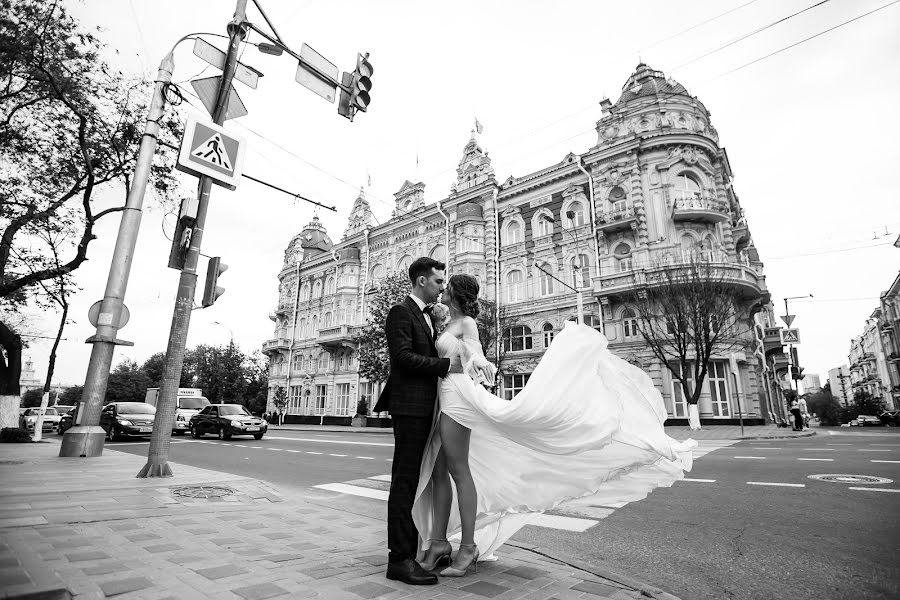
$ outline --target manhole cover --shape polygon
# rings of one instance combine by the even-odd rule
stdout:
[[[176,488],[172,488],[172,493],[178,496],[189,498],[197,498],[202,499],[219,498],[228,496],[234,493],[233,489],[223,486],[204,486],[189,486]]]
[[[872,476],[845,474],[822,474],[818,475],[810,475],[808,478],[823,481],[850,484],[888,484],[894,481],[891,479]]]
[[[0,465],[13,465],[24,464],[25,461],[11,460],[0,460]]]

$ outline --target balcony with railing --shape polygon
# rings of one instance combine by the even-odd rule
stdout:
[[[729,216],[729,207],[727,203],[710,196],[682,194],[674,199],[672,216],[675,221],[700,221],[716,223],[728,220]]]
[[[781,350],[783,346],[780,335],[781,327],[769,327],[764,330],[765,334],[763,340],[764,351],[768,353],[773,350]]]
[[[317,343],[322,346],[327,348],[344,347],[355,349],[357,345],[355,340],[364,327],[344,324],[335,326],[319,329],[318,334]]]
[[[598,211],[596,218],[597,229],[607,234],[617,231],[629,229],[633,223],[637,223],[637,216],[631,201],[623,200],[607,205],[607,209]]]
[[[692,265],[699,265],[700,274],[732,285],[741,295],[749,297],[768,296],[764,276],[752,266],[738,261],[731,260],[726,254],[713,251],[686,252],[678,246],[637,252],[627,257],[608,257],[602,262],[600,275],[594,279],[594,291],[596,295],[611,296],[629,292],[638,287],[668,285],[668,280],[666,272],[681,269],[690,269]]]
[[[276,351],[281,350],[287,350],[290,346],[290,340],[286,338],[275,338],[265,341],[262,348],[263,353],[267,353]]]

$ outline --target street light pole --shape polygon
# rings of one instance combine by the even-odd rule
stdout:
[[[99,426],[100,414],[106,392],[114,350],[117,345],[132,345],[134,343],[118,339],[117,335],[123,321],[124,300],[142,216],[142,205],[160,130],[160,123],[165,107],[165,87],[170,83],[175,64],[171,50],[160,63],[144,132],[140,144],[135,169],[118,232],[105,291],[95,326],[97,332],[86,341],[93,344],[82,397],[84,411],[80,418],[80,423],[65,432],[59,452],[59,457],[94,457],[102,454],[105,431]]]
[[[229,345],[232,346],[234,345],[233,335],[233,331],[229,327],[218,321],[212,321],[211,323],[215,325],[218,325],[228,330],[230,335],[230,341]]]
[[[799,400],[799,387],[798,380],[794,378],[793,369],[797,365],[799,370],[799,365],[794,364],[794,349],[793,344],[789,344],[789,350],[788,354],[789,368],[788,372],[792,382],[792,387],[797,399]],[[806,295],[787,297],[784,298],[785,310],[785,317],[790,319],[790,315],[788,301],[792,299],[801,299],[814,297],[812,293]],[[790,325],[785,321],[789,328]]]

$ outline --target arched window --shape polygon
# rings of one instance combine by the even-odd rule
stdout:
[[[311,320],[311,334],[314,338],[318,336],[319,324],[319,320],[317,315],[314,315]]]
[[[429,254],[430,257],[436,260],[444,262],[447,256],[445,245],[439,244],[434,247]]]
[[[554,223],[551,216],[546,212],[541,212],[535,217],[534,224],[535,231],[534,233],[535,237],[540,237],[552,235],[554,227]]]
[[[587,254],[580,254],[572,259],[572,267],[573,287],[590,288],[591,286],[590,260]]]
[[[321,297],[322,293],[322,284],[321,280],[316,280],[313,285],[312,292],[312,297],[317,298]]]
[[[541,296],[547,296],[553,294],[553,285],[554,281],[550,273],[552,272],[549,264],[545,263],[537,264],[539,277],[540,293]]]
[[[627,206],[626,200],[627,198],[625,191],[621,186],[615,186],[610,192],[609,197],[609,201],[614,211],[624,210]]]
[[[326,281],[325,288],[325,294],[333,294],[335,291],[335,278],[330,275]]]
[[[379,280],[385,276],[385,270],[384,266],[380,264],[377,264],[371,268],[371,280],[374,281]]]
[[[701,242],[699,256],[700,260],[705,261],[713,261],[713,252],[714,246],[711,238],[708,236],[703,238]]]
[[[527,350],[531,350],[533,346],[532,332],[529,327],[523,325],[519,325],[508,328],[505,333],[503,341],[504,345],[504,350],[510,352]]]
[[[585,224],[586,220],[585,215],[585,206],[580,202],[576,201],[569,204],[566,210],[567,227],[577,227]]]
[[[621,243],[615,248],[614,253],[616,260],[617,271],[620,272],[628,271],[633,269],[633,263],[631,253],[631,247],[625,243]]]
[[[543,340],[543,344],[544,348],[548,348],[553,340],[555,333],[553,324],[548,322],[542,326]]]
[[[693,174],[683,172],[676,177],[675,184],[675,198],[679,200],[689,201],[701,198],[701,186]]]
[[[324,317],[324,322],[323,327],[327,328],[332,326],[332,320],[333,316],[331,312],[326,312],[325,316]]]
[[[412,258],[407,255],[400,259],[397,266],[397,270],[402,273],[408,272],[409,267],[412,262]]]
[[[323,352],[319,354],[318,363],[318,370],[327,370],[329,363],[330,354],[327,352]]]
[[[630,309],[626,309],[622,314],[624,337],[626,341],[631,341],[636,339],[639,337],[640,333],[638,329],[638,323],[634,312]]]
[[[300,301],[308,301],[310,297],[310,287],[308,283],[303,283],[300,290]]]
[[[522,225],[517,221],[510,221],[505,228],[506,235],[505,240],[506,245],[509,245],[519,243],[523,241]]]
[[[306,318],[301,318],[299,322],[299,333],[298,337],[301,339],[305,338],[307,334],[307,323]]]
[[[523,281],[523,274],[521,270],[513,270],[506,275],[507,302],[519,302],[523,297],[522,283]]]

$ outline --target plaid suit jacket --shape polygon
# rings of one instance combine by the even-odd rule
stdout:
[[[404,301],[392,307],[387,318],[385,329],[390,361],[390,374],[373,412],[389,411],[393,415],[414,416],[432,418],[436,401],[438,379],[449,372],[451,362],[449,358],[439,358],[431,332],[425,320],[425,316],[412,298],[407,297]]]

